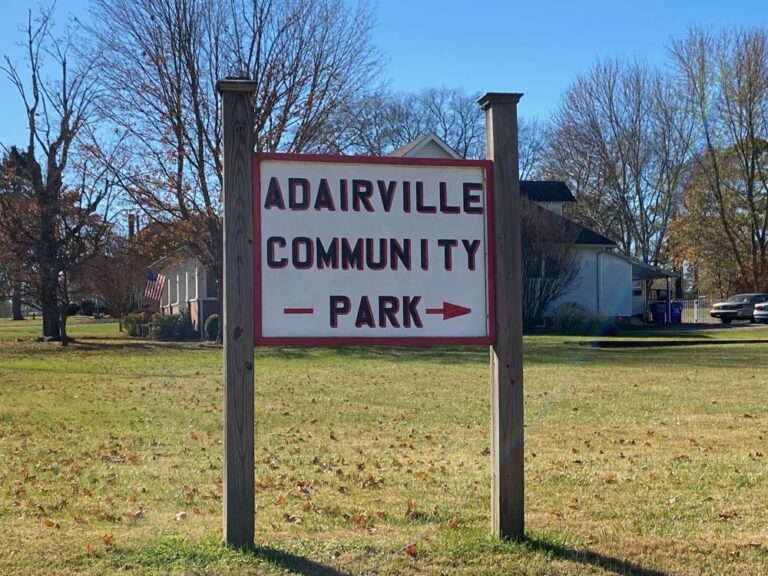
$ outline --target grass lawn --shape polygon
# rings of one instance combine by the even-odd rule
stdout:
[[[121,338],[114,323],[71,322],[69,332],[78,341],[69,347],[30,341],[39,331],[39,320],[17,323],[0,320],[0,574],[241,574],[278,575],[513,574],[536,575],[621,574],[642,576],[720,574],[768,575],[768,343],[716,343],[723,339],[768,339],[768,326],[697,330],[695,335],[713,344],[668,348],[593,349],[577,338],[544,336],[525,339],[526,435],[526,542],[506,544],[489,537],[488,351],[483,348],[441,349],[260,349],[256,351],[256,434],[257,546],[253,552],[221,548],[221,349],[203,344],[162,344]],[[665,338],[690,338],[683,332]]]

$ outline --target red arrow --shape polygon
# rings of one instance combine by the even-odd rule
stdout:
[[[465,315],[470,313],[471,309],[463,306],[443,301],[442,308],[427,308],[425,312],[428,314],[442,314],[444,320],[450,319],[456,317]]]

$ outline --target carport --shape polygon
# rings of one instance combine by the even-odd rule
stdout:
[[[670,323],[671,315],[672,302],[670,286],[670,279],[680,276],[675,272],[656,267],[625,255],[619,256],[631,263],[633,286],[635,282],[642,282],[643,286],[642,292],[643,304],[643,310],[648,312],[650,303],[647,286],[652,281],[660,279],[665,279],[666,283],[666,323]],[[633,289],[633,300],[636,298]]]

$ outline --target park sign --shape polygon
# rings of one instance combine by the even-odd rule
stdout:
[[[254,155],[253,103],[257,82],[230,78],[216,82],[222,101],[223,203],[223,351],[224,359],[222,515],[224,538],[228,545],[253,548],[255,535],[254,344],[433,344],[490,343],[491,475],[491,529],[496,537],[524,539],[524,425],[521,292],[520,207],[518,171],[517,106],[521,93],[487,93],[477,102],[485,112],[488,162],[416,159]],[[500,193],[492,195],[493,183]]]
[[[489,344],[494,342],[494,300],[492,224],[492,165],[491,161],[389,157],[367,157],[256,153],[253,160],[254,214],[254,336],[256,345],[332,345],[365,344],[402,345]]]

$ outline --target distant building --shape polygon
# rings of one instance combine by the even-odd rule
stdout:
[[[213,314],[220,314],[221,310],[219,285],[211,269],[205,266],[187,249],[182,248],[158,260],[151,265],[152,269],[166,276],[166,282],[160,302],[160,311],[164,314],[178,314],[188,309],[194,329],[201,335],[206,319]]]
[[[569,228],[576,229],[577,233],[574,244],[580,263],[578,276],[568,292],[550,304],[545,316],[551,316],[558,305],[567,302],[576,302],[592,313],[607,317],[618,318],[638,317],[645,318],[648,304],[645,281],[659,278],[668,279],[677,275],[643,263],[619,252],[617,243],[594,231],[570,221]],[[577,201],[564,181],[520,181],[520,194],[534,202],[554,218],[563,219],[565,204]],[[431,132],[394,151],[392,155],[405,157],[458,159],[459,155],[442,140]]]

